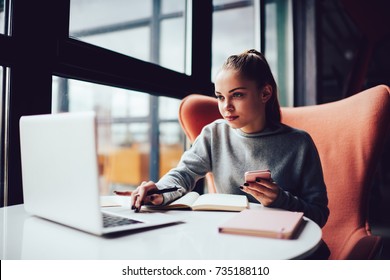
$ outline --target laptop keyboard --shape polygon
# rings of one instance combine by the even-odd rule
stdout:
[[[118,216],[112,215],[105,213],[103,213],[103,226],[104,228],[120,226],[133,224],[142,223],[142,222],[135,220]]]

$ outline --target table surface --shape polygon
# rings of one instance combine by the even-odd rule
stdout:
[[[71,228],[30,215],[24,209],[23,205],[0,208],[1,240],[1,259],[56,259],[66,260],[93,259],[91,260],[103,259],[108,260],[112,259],[163,260],[190,260],[203,259],[226,260],[230,259],[239,260],[265,259],[270,260],[303,258],[314,252],[320,243],[322,235],[321,227],[309,219],[305,218],[304,226],[296,239],[288,240],[218,233],[218,226],[233,216],[237,212],[205,211],[191,211],[175,210],[163,212],[169,215],[177,216],[183,223],[135,232],[128,232],[112,237],[100,237]],[[250,208],[268,211],[270,210],[257,204],[250,203]]]

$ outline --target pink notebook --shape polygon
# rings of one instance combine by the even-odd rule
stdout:
[[[247,209],[242,211],[226,222],[219,227],[219,232],[224,233],[240,234],[283,239],[291,239],[301,223],[303,219],[303,212],[296,212],[273,210],[255,210]]]

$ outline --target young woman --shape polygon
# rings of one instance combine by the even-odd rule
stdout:
[[[217,74],[215,82],[215,94],[218,101],[219,110],[223,118],[205,126],[189,150],[184,153],[178,166],[170,171],[157,182],[143,182],[132,194],[132,207],[139,210],[143,203],[158,205],[168,203],[193,189],[196,182],[208,172],[213,172],[218,193],[246,194],[250,202],[260,203],[268,207],[280,208],[292,211],[301,211],[320,226],[324,227],[329,214],[327,193],[323,178],[321,163],[314,142],[306,132],[292,128],[281,123],[280,108],[277,96],[277,87],[269,66],[263,55],[255,50],[250,50],[238,55],[230,56]],[[249,170],[270,169],[272,176],[271,180],[259,179],[254,182],[244,182],[244,173]],[[179,185],[179,191],[163,194],[145,195],[149,190],[167,188]]]

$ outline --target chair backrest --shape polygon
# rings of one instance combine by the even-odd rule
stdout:
[[[219,112],[217,104],[217,99],[212,97],[196,94],[192,94],[183,99],[180,105],[179,110],[179,121],[183,130],[190,141],[193,142],[200,133],[203,127],[217,119],[222,118]],[[206,181],[209,193],[216,193],[216,188],[214,182],[212,173],[208,173],[206,176]]]
[[[339,101],[320,105],[290,108],[282,108],[282,123],[307,131],[312,137],[317,147],[321,160],[328,193],[330,214],[327,224],[323,227],[323,238],[329,247],[331,252],[330,259],[368,259],[373,258],[380,248],[381,237],[371,235],[368,219],[368,206],[372,180],[385,140],[386,134],[389,130],[390,112],[390,87],[380,85]],[[198,95],[191,95],[183,99],[180,109],[179,118],[182,126],[190,141],[194,140],[200,132],[203,126],[221,117],[218,110],[217,102],[214,98]]]

